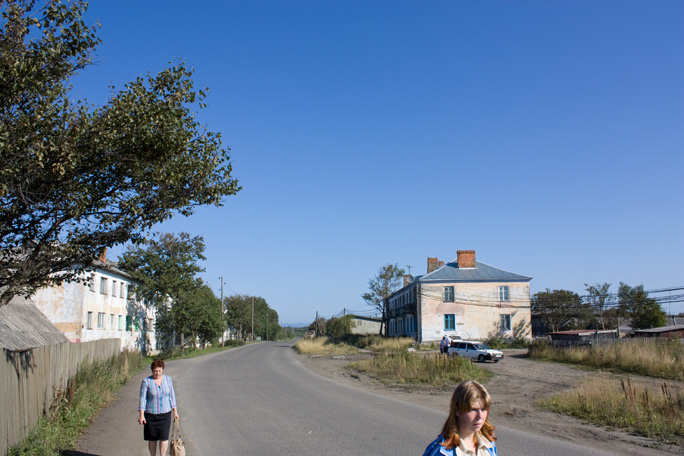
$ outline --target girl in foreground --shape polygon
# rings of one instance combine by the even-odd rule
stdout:
[[[471,380],[459,383],[452,396],[449,413],[440,434],[427,448],[423,456],[493,456],[497,455],[494,433],[494,427],[488,420],[491,398],[485,388],[478,382]]]

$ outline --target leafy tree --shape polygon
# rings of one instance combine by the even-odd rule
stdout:
[[[231,173],[229,149],[222,147],[220,134],[208,130],[197,122],[191,109],[204,107],[204,91],[195,91],[192,80],[193,72],[182,63],[171,66],[158,74],[138,78],[117,91],[114,87],[106,105],[94,107],[85,100],[70,99],[70,80],[91,63],[91,57],[100,41],[96,34],[97,25],[87,27],[81,18],[88,4],[78,0],[64,4],[48,0],[41,8],[32,0],[0,0],[0,252],[0,306],[17,293],[29,294],[38,287],[67,280],[79,280],[80,274],[104,248],[132,241],[138,244],[152,226],[177,214],[190,215],[197,206],[212,204],[221,206],[223,197],[241,190]]]
[[[128,273],[140,283],[136,288],[136,294],[147,301],[155,304],[159,313],[158,330],[162,339],[171,339],[174,334],[182,338],[181,345],[185,336],[197,337],[201,320],[206,317],[199,308],[207,309],[206,301],[207,297],[206,292],[200,289],[205,285],[195,276],[204,270],[197,262],[205,259],[203,253],[205,249],[203,238],[199,236],[193,237],[187,233],[181,233],[177,236],[167,233],[159,233],[156,239],[150,239],[138,245],[129,246],[124,252],[119,262],[119,267]],[[221,310],[219,301],[214,306],[216,310]]]
[[[383,327],[386,327],[386,323],[388,312],[388,297],[401,286],[401,280],[404,275],[405,271],[396,264],[388,264],[380,268],[379,272],[374,278],[369,280],[368,285],[370,291],[361,295],[368,305],[377,309],[382,313],[382,321],[380,331],[381,335],[383,332]]]
[[[605,329],[604,315],[608,307],[610,294],[609,289],[611,284],[607,283],[602,284],[596,284],[591,286],[585,283],[586,290],[588,293],[587,300],[598,316],[602,329]]]
[[[277,312],[269,307],[265,299],[261,297],[255,297],[247,295],[233,295],[224,299],[227,310],[227,323],[241,339],[246,340],[252,335],[252,330],[255,338],[261,338],[267,340],[274,340],[280,331],[279,318]],[[252,306],[254,306],[254,312],[252,315]],[[252,329],[252,320],[254,325]]]
[[[351,334],[351,317],[347,315],[343,317],[333,317],[329,319],[325,322],[325,335],[332,338],[339,338],[347,334]]]
[[[658,302],[654,298],[649,298],[647,293],[644,290],[643,284],[635,287],[632,287],[620,281],[618,292],[618,305],[628,316],[631,320],[631,325],[633,329],[646,329],[664,326],[667,324],[667,316]]]
[[[573,329],[578,329],[586,327],[587,320],[591,318],[591,309],[588,305],[583,303],[581,297],[576,293],[566,290],[552,290],[546,289],[546,291],[536,293],[532,298],[532,310],[540,313],[542,321],[549,332]]]

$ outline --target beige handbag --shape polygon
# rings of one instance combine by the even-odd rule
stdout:
[[[180,431],[178,425],[177,420],[174,420],[173,431],[172,436],[170,440],[170,456],[186,456],[185,444],[182,439]]]

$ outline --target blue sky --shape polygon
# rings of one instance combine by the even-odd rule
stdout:
[[[192,218],[176,217],[156,230],[203,235],[207,246],[204,278],[218,294],[221,274],[226,284],[224,292],[262,296],[279,312],[281,323],[310,323],[318,312],[326,318],[347,311],[370,314],[360,296],[380,267],[393,262],[424,275],[428,256],[450,261],[462,249],[476,250],[477,260],[532,278],[531,291],[564,288],[583,294],[585,283],[626,283],[651,289],[684,286],[684,2],[663,0],[484,1],[263,0],[202,2],[198,1],[91,1],[86,21],[102,23],[95,64],[74,80],[74,94],[101,105],[107,98],[109,84],[119,87],[138,76],[156,72],[181,59],[194,68],[197,88],[209,87],[208,108],[197,113],[200,121],[221,134],[232,151],[234,174],[244,189],[221,207],[200,208]],[[683,303],[668,310],[684,311]]]

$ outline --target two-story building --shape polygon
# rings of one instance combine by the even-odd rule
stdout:
[[[94,260],[84,275],[82,282],[65,282],[60,285],[38,289],[32,298],[37,308],[72,342],[82,342],[94,340],[115,338],[121,340],[121,349],[138,350],[144,353],[154,352],[157,348],[155,329],[156,312],[155,307],[137,299],[134,292],[135,280],[128,274],[118,268],[116,263],[107,260],[104,253],[100,258]]]
[[[478,340],[494,337],[509,339],[530,339],[531,310],[529,282],[532,278],[510,272],[476,261],[474,249],[457,251],[457,258],[446,264],[435,258],[427,258],[427,274],[415,277],[408,275],[404,276],[404,286],[390,295],[388,299],[387,335],[392,336],[409,336],[420,342],[438,341],[445,335]]]

